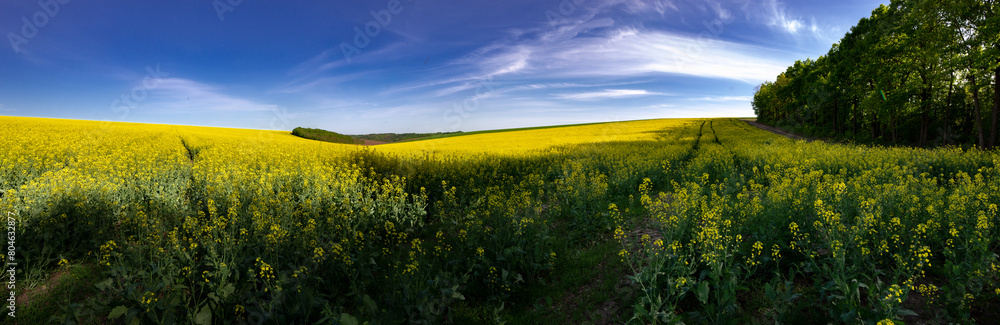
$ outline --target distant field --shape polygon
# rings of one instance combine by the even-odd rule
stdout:
[[[532,155],[537,152],[569,149],[581,145],[599,145],[603,143],[642,141],[656,141],[667,134],[669,129],[695,123],[696,119],[669,119],[603,123],[594,123],[569,125],[469,132],[424,140],[378,146],[377,150],[404,155],[416,155],[428,153],[465,155],[466,154]]]
[[[17,231],[12,245],[16,266],[17,323],[148,323],[456,323],[794,323],[991,322],[1000,304],[1000,216],[1000,157],[995,152],[855,146],[790,140],[732,119],[664,119],[472,132],[367,147],[307,140],[286,132],[11,117],[0,116],[0,213],[14,219]]]
[[[350,135],[355,138],[360,139],[381,142],[389,143],[431,138],[432,137],[438,137],[456,135],[460,135],[463,133],[459,131],[460,132],[432,133],[403,133],[399,134],[395,133],[380,133],[376,134]]]

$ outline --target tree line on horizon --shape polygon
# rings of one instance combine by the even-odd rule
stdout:
[[[314,140],[344,144],[363,144],[363,140],[356,139],[350,136],[337,133],[321,129],[297,127],[292,132],[293,135],[303,138]]]
[[[984,148],[998,147],[998,116],[1000,109],[1000,23],[996,15],[998,5],[996,0],[894,0],[888,5],[881,5],[867,18],[863,18],[824,55],[815,60],[797,61],[773,81],[764,82],[755,89],[753,107],[759,121],[812,135],[862,141],[923,146],[969,144]]]

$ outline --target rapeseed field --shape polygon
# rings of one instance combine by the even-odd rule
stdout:
[[[761,131],[735,119],[668,119],[609,123],[469,135],[367,147],[318,142],[295,137],[286,132],[9,117],[0,117],[0,211],[16,223],[17,301],[35,301],[8,324],[28,319],[61,323],[427,323],[497,323],[535,320],[587,321],[576,309],[532,300],[566,293],[547,291],[580,264],[578,256],[604,243],[617,246],[602,262],[626,283],[610,323],[818,323],[880,324],[927,319],[961,323],[981,322],[1000,301],[997,212],[1000,196],[997,153],[977,150],[890,148],[794,141]],[[48,299],[39,288],[62,274],[89,274],[86,294]]]

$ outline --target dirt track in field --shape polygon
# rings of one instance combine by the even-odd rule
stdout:
[[[751,125],[761,129],[767,131],[789,138],[795,140],[815,141],[816,139],[800,136],[786,131],[781,129],[764,124],[758,122],[754,119],[744,119],[741,120]]]

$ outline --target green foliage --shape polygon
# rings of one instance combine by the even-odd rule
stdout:
[[[1000,72],[1000,49],[997,40],[998,21],[996,5],[990,1],[976,0],[897,0],[873,10],[870,17],[861,19],[827,54],[815,60],[797,61],[773,81],[758,86],[752,104],[760,122],[788,128],[811,135],[884,144],[905,144],[921,146],[962,145],[990,148],[997,146],[1000,105],[1000,81],[996,77]]]
[[[353,137],[325,130],[319,129],[296,127],[292,132],[293,135],[308,139],[328,142],[346,144],[360,144],[363,142]]]

